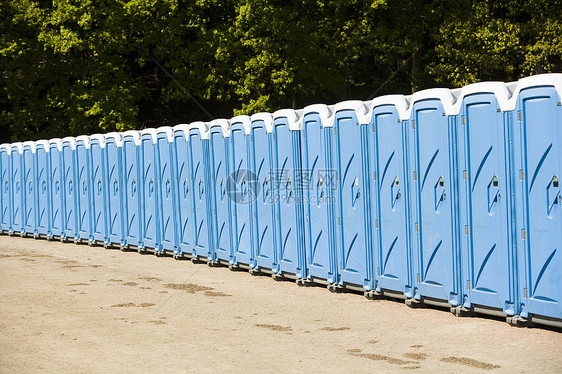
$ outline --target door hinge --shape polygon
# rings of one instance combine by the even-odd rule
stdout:
[[[279,214],[277,212],[277,220],[279,220]]]
[[[417,274],[417,278],[419,283],[421,283],[421,275],[419,274]]]
[[[335,133],[336,137],[338,134],[338,130],[339,129],[335,128]]]
[[[375,221],[376,225],[376,228],[379,228],[379,221],[377,220]]]
[[[464,180],[468,180],[468,173],[465,169],[464,174]]]
[[[470,235],[470,228],[468,225],[465,227],[466,235]]]
[[[275,133],[271,134],[273,135],[273,140],[277,139],[276,138]]]
[[[302,133],[303,133],[303,138],[307,137],[306,136],[306,132],[304,129]]]
[[[376,130],[376,126],[374,123],[372,126],[372,131],[375,132]]]
[[[519,121],[522,121],[522,111],[519,111],[518,113],[518,117]]]
[[[417,171],[414,171],[414,180],[417,180]]]
[[[416,122],[414,119],[412,122],[412,127],[415,131],[416,127]]]
[[[523,180],[525,179],[525,172],[524,170],[520,170],[520,179]]]
[[[471,285],[471,281],[469,280],[467,281],[468,287],[468,289],[471,290],[472,289]]]
[[[466,125],[466,116],[463,115],[462,118],[462,125]]]
[[[356,122],[356,126],[359,126],[359,122]]]
[[[416,232],[419,232],[419,223],[416,222],[415,224],[415,228]]]
[[[338,223],[341,227],[341,217],[338,217]]]
[[[446,113],[444,112],[443,111],[442,116],[446,116]]]
[[[374,172],[374,180],[377,180],[377,174],[378,173]]]
[[[378,276],[382,275],[381,274],[380,268],[377,268]]]
[[[526,240],[527,238],[527,234],[526,229],[523,229],[522,232],[522,239]]]
[[[529,292],[527,288],[524,289],[525,297],[526,298],[528,299],[529,297]]]
[[[340,262],[340,269],[343,270],[343,264],[344,263]]]

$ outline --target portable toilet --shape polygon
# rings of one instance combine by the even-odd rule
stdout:
[[[88,244],[92,242],[91,219],[91,188],[90,165],[90,137],[84,135],[76,137],[75,159],[76,161],[76,176],[78,192],[77,201],[77,230],[78,234],[77,241],[87,240]]]
[[[215,213],[213,216],[213,241],[215,245],[215,251],[218,261],[227,266],[234,264],[233,235],[231,217],[231,200],[227,192],[227,182],[230,172],[229,156],[230,136],[230,124],[228,120],[224,119],[210,121],[209,128],[209,165],[211,172],[211,190],[209,191],[212,195],[210,199],[213,205],[212,209]]]
[[[336,172],[336,207],[335,212],[337,217],[336,234],[336,255],[339,272],[339,285],[361,291],[370,290],[372,286],[372,253],[371,246],[372,236],[370,222],[371,213],[370,206],[369,152],[369,130],[367,114],[370,110],[362,101],[345,101],[335,105],[333,112],[333,120],[325,125],[333,127],[332,158],[334,168]]]
[[[180,259],[186,256],[191,257],[193,252],[195,237],[194,211],[193,204],[191,170],[189,152],[190,147],[189,140],[189,128],[187,124],[181,124],[173,127],[174,140],[173,155],[173,160],[175,172],[175,184],[177,200],[177,237],[178,243],[177,252],[173,258]]]
[[[156,190],[157,173],[155,165],[155,152],[157,135],[155,129],[146,129],[141,131],[141,153],[139,159],[141,165],[142,181],[142,231],[141,229],[142,237],[141,246],[138,250],[142,252],[150,249],[154,250],[158,243],[157,197]]]
[[[274,188],[272,180],[273,172],[272,144],[273,119],[270,113],[258,113],[251,116],[250,153],[250,165],[249,169],[253,174],[256,182],[250,186],[254,188],[252,206],[255,213],[252,222],[253,243],[255,259],[255,270],[272,273],[278,265],[275,238],[275,203]]]
[[[35,207],[37,198],[35,184],[35,142],[31,141],[22,142],[22,156],[21,160],[22,166],[23,186],[24,190],[23,195],[23,213],[24,211],[23,220],[23,224],[22,237],[31,234],[35,237],[37,236],[36,227],[36,211]]]
[[[141,208],[142,194],[141,171],[139,155],[140,156],[141,141],[140,132],[133,130],[123,132],[123,174],[124,178],[123,189],[123,215],[125,244],[123,249],[128,249],[133,248],[138,250],[141,246],[142,237],[141,232],[142,224],[141,219],[142,215]]]
[[[562,311],[562,254],[559,247],[562,242],[562,197],[559,180],[562,174],[562,74],[545,74],[522,79],[517,84],[516,90],[509,107],[514,109],[510,115],[513,134],[514,166],[515,171],[516,221],[518,292],[520,303],[520,316],[531,321],[547,325],[561,327]]]
[[[12,192],[11,196],[12,208],[12,215],[11,219],[12,229],[11,234],[17,233],[23,236],[24,214],[24,193],[22,165],[22,156],[23,150],[22,143],[18,142],[11,144],[10,161]]]
[[[105,136],[101,134],[95,134],[90,136],[90,173],[91,205],[91,238],[90,245],[103,245],[108,241],[106,228],[107,216],[107,188],[105,168],[106,167],[105,156]]]
[[[484,82],[463,87],[455,105],[457,116],[459,207],[461,234],[460,238],[462,305],[456,308],[461,312],[468,309],[484,313],[511,315],[515,314],[514,283],[514,274],[511,262],[514,257],[511,224],[511,180],[509,148],[509,123],[504,121],[505,111],[511,94],[504,83],[496,82]]]
[[[254,198],[252,195],[254,188],[250,186],[256,183],[249,171],[250,162],[249,157],[249,139],[251,124],[250,117],[243,115],[234,117],[230,121],[231,126],[230,147],[230,173],[227,180],[227,196],[232,200],[232,225],[234,236],[234,265],[230,268],[241,267],[249,269],[254,267],[254,258],[252,245],[251,218],[253,215],[252,202]]]
[[[156,255],[167,253],[174,254],[177,252],[176,236],[176,223],[175,219],[176,215],[175,192],[174,193],[175,186],[172,157],[173,151],[173,131],[171,127],[167,126],[157,128],[156,166],[158,177],[158,211],[159,215],[158,217],[160,229],[160,239],[158,247],[155,251]]]
[[[122,164],[122,138],[120,133],[109,133],[105,135],[105,160],[107,188],[107,209],[106,213],[107,219],[107,238],[106,247],[113,245],[123,246],[124,242],[123,229],[122,181],[123,181]]]
[[[50,226],[51,205],[49,175],[49,142],[46,140],[36,141],[36,175],[37,201],[36,210],[37,224],[36,224],[38,236],[42,238],[48,238],[51,229]]]
[[[0,188],[3,190],[0,196],[2,200],[2,205],[0,215],[0,227],[3,234],[9,233],[11,229],[11,220],[10,222],[12,205],[10,182],[10,167],[11,149],[10,144],[2,144],[0,147]]]
[[[410,239],[410,215],[409,188],[411,181],[407,176],[412,175],[407,171],[408,145],[409,102],[406,97],[399,95],[386,95],[370,101],[371,109],[369,113],[369,152],[371,200],[372,266],[374,281],[370,295],[379,294],[401,299],[413,297],[412,250]]]
[[[209,265],[216,263],[214,250],[211,218],[212,214],[209,190],[210,190],[209,148],[208,140],[209,136],[207,125],[202,122],[192,122],[188,127],[189,138],[188,153],[189,163],[191,170],[193,209],[194,213],[193,221],[195,225],[195,233],[193,245],[192,260],[202,258],[206,259]]]
[[[406,300],[409,306],[422,300],[427,303],[454,307],[459,304],[459,290],[458,273],[459,259],[457,214],[456,145],[456,129],[455,124],[456,114],[453,107],[455,98],[449,89],[429,89],[414,93],[412,97],[409,138],[409,150],[410,154],[409,167],[413,180],[410,191],[413,221],[412,233],[415,286],[417,290],[413,298]]]
[[[48,182],[50,186],[49,191],[50,210],[49,219],[50,231],[47,239],[57,239],[64,240],[65,236],[65,213],[64,200],[65,196],[64,187],[64,170],[62,162],[62,140],[57,138],[49,139],[49,168],[48,166],[49,174]]]
[[[303,188],[297,188],[297,182],[300,177],[302,168],[301,161],[301,150],[300,123],[302,111],[295,111],[291,109],[282,109],[273,113],[273,134],[272,151],[275,176],[271,178],[274,185],[274,192],[277,216],[276,227],[277,264],[274,277],[279,276],[301,280],[306,277],[305,248],[303,197]]]
[[[302,162],[302,171],[298,181],[287,180],[288,184],[299,183],[296,188],[302,188],[303,194],[306,260],[308,272],[307,277],[315,282],[331,286],[337,282],[335,231],[334,213],[337,182],[337,175],[332,163],[331,155],[333,132],[332,121],[333,110],[322,103],[304,107],[300,130]]]
[[[75,138],[71,137],[62,138],[62,164],[64,187],[64,221],[65,225],[64,230],[64,235],[63,239],[67,240],[72,237],[77,242],[77,218],[76,209],[77,205],[75,167],[75,149],[76,147]]]

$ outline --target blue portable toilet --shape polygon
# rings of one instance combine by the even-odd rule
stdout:
[[[49,139],[49,165],[48,169],[49,175],[48,181],[49,185],[49,198],[50,204],[49,223],[50,231],[47,239],[57,239],[64,240],[65,236],[65,213],[64,202],[65,194],[64,189],[65,185],[64,180],[64,170],[62,162],[62,140],[57,138]]]
[[[154,254],[160,254],[167,253],[174,254],[177,252],[176,231],[176,218],[175,187],[172,156],[173,156],[173,131],[171,127],[164,126],[157,129],[157,144],[156,153],[157,157],[158,189],[158,198],[159,214],[158,218],[160,225],[160,239],[158,247]]]
[[[11,234],[17,233],[22,235],[24,222],[23,218],[24,216],[24,193],[22,163],[22,155],[23,151],[21,142],[11,143],[10,161],[11,179],[11,192],[12,210],[11,223],[12,227]]]
[[[212,194],[210,200],[212,204],[213,216],[213,239],[217,261],[225,265],[230,266],[234,264],[233,236],[231,217],[231,200],[227,192],[227,182],[230,171],[229,157],[230,137],[230,124],[228,120],[224,119],[213,120],[209,124],[209,166],[211,173],[211,188],[209,192]]]
[[[10,222],[12,205],[10,182],[10,167],[11,149],[10,144],[2,144],[0,147],[0,187],[2,190],[0,196],[2,200],[0,215],[0,227],[3,234],[9,233],[11,229],[11,220]]]
[[[509,124],[504,118],[507,104],[511,94],[504,83],[496,82],[487,82],[474,84],[463,87],[455,105],[455,112],[459,112],[457,118],[458,154],[459,208],[461,234],[460,238],[462,306],[456,307],[458,311],[470,310],[490,314],[511,315],[515,314],[514,278],[513,260],[514,256],[511,225],[511,178],[509,150]]]
[[[251,116],[250,153],[250,169],[256,179],[254,185],[253,197],[252,208],[255,213],[252,222],[253,243],[255,259],[255,270],[273,274],[278,265],[276,246],[275,240],[276,236],[275,229],[275,205],[274,186],[271,178],[275,176],[273,172],[272,141],[273,137],[273,119],[271,113],[258,113]]]
[[[241,267],[249,269],[254,267],[254,259],[252,243],[251,222],[253,215],[252,202],[255,197],[252,195],[254,188],[250,186],[256,182],[249,171],[250,166],[249,153],[249,137],[251,130],[251,122],[250,117],[244,115],[233,117],[230,121],[231,126],[230,147],[230,173],[227,180],[227,194],[232,202],[232,219],[234,258],[234,262],[231,268]]]
[[[101,134],[95,134],[90,136],[89,163],[90,171],[91,209],[91,236],[90,245],[104,245],[107,241],[106,225],[107,217],[107,187],[105,169],[106,165],[105,160],[105,136]]]
[[[141,232],[142,224],[141,220],[142,214],[141,210],[142,192],[140,157],[141,145],[141,137],[138,131],[131,130],[123,133],[123,175],[124,179],[123,186],[123,211],[124,233],[125,241],[123,249],[129,249],[133,248],[138,250],[141,246],[142,238]]]
[[[76,176],[78,192],[77,201],[77,230],[78,234],[77,241],[81,243],[84,239],[89,243],[93,241],[91,229],[91,192],[90,161],[90,137],[83,135],[76,137],[75,159],[76,161]]]
[[[178,240],[177,252],[174,256],[175,259],[179,259],[192,256],[195,239],[195,230],[192,188],[191,169],[189,161],[190,144],[189,141],[189,128],[187,124],[180,124],[173,127],[174,144],[173,149],[173,157],[175,180],[175,191],[177,199],[176,209],[177,227],[177,242]]]
[[[209,134],[207,125],[202,122],[192,122],[188,127],[189,138],[188,143],[188,151],[189,165],[191,166],[192,194],[193,207],[194,214],[193,221],[195,234],[193,244],[192,261],[201,258],[206,259],[208,264],[211,265],[216,263],[213,240],[212,211],[210,198],[213,195],[209,193],[211,187],[209,161]]]
[[[304,108],[300,131],[301,141],[302,169],[298,181],[287,180],[288,184],[297,183],[297,188],[302,188],[303,194],[306,259],[309,279],[317,283],[326,284],[331,288],[333,284],[337,283],[335,221],[334,217],[335,199],[337,184],[337,173],[332,163],[331,156],[333,132],[332,121],[333,109],[322,104],[315,104]]]
[[[105,164],[107,187],[107,209],[106,213],[107,219],[107,238],[106,247],[113,245],[124,246],[123,224],[122,185],[123,178],[122,165],[122,137],[120,133],[109,133],[105,135],[105,156],[106,166]]]
[[[275,176],[272,180],[274,187],[274,192],[277,216],[276,225],[277,266],[274,270],[274,279],[278,276],[297,279],[301,283],[306,276],[304,220],[303,201],[303,188],[297,188],[297,182],[300,178],[302,169],[301,162],[301,148],[300,119],[302,112],[289,109],[282,109],[273,113],[273,133],[272,152],[274,165],[273,167]]]
[[[27,141],[22,144],[23,151],[21,161],[22,165],[23,181],[24,192],[23,195],[23,207],[24,211],[22,237],[31,234],[35,237],[37,237],[36,224],[36,199],[37,201],[35,182],[36,184],[35,175],[35,142]]]
[[[373,290],[367,296],[382,294],[397,298],[413,298],[412,251],[410,240],[410,208],[408,188],[411,183],[407,169],[408,151],[408,137],[409,103],[403,95],[388,95],[373,99],[370,104],[372,109],[369,113],[369,173],[371,196],[372,265],[374,279]]]
[[[75,138],[71,137],[62,138],[62,164],[64,191],[64,224],[65,222],[63,240],[67,240],[72,237],[76,243],[77,241],[77,195],[76,191],[77,187],[75,168],[75,149],[76,147]]]
[[[410,190],[413,220],[412,234],[415,283],[416,292],[412,298],[407,300],[408,305],[422,301],[430,304],[456,307],[459,303],[458,265],[459,266],[457,207],[456,199],[457,193],[456,139],[455,114],[453,106],[455,99],[451,91],[444,89],[430,89],[414,93],[412,97],[409,138],[410,161],[409,166],[413,180]]]
[[[332,150],[333,164],[336,171],[336,251],[339,273],[338,282],[340,286],[360,291],[370,290],[372,286],[372,268],[371,263],[372,257],[371,242],[372,238],[370,222],[370,194],[368,130],[369,119],[367,118],[368,106],[360,101],[345,101],[335,105],[333,112],[333,122],[326,125],[333,126],[334,138]]]
[[[142,227],[141,231],[142,235],[141,247],[138,250],[142,252],[150,249],[153,250],[157,247],[158,239],[157,198],[157,172],[155,164],[155,152],[157,135],[155,129],[146,129],[141,131],[141,152],[139,159],[141,165],[142,181]]]
[[[51,200],[50,199],[49,166],[49,142],[46,140],[40,140],[35,142],[36,146],[36,187],[37,191],[36,218],[37,236],[43,238],[48,238],[50,231]]]
[[[559,180],[562,174],[562,74],[547,74],[521,79],[509,107],[514,108],[511,124],[513,131],[516,207],[516,227],[517,253],[518,295],[520,302],[519,313],[522,318],[546,325],[562,327],[562,255],[560,248],[562,241],[562,197]]]

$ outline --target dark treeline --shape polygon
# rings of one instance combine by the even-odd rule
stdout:
[[[562,0],[372,0],[299,0],[56,0],[52,1],[4,0],[0,2],[0,132],[1,141],[34,139],[160,126],[292,107],[296,109],[315,102],[331,103],[348,99],[365,99],[389,93],[408,93],[433,86],[456,87],[482,80],[514,80],[537,73],[562,71]]]

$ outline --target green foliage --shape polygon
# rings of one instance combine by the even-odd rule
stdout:
[[[514,80],[529,74],[562,71],[562,0],[486,0],[482,1],[424,0],[294,0],[191,0],[5,0],[0,3],[0,130],[4,141],[45,138],[148,127],[209,119],[196,104],[195,99],[216,117],[224,117],[348,99],[365,99],[374,94],[403,93],[440,84],[455,87],[481,80]],[[174,81],[156,64],[155,59],[173,76]]]

